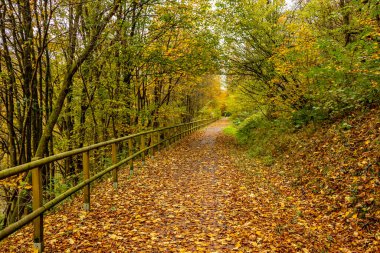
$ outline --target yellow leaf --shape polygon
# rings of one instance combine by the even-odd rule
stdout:
[[[235,249],[239,249],[241,247],[241,243],[239,242],[238,241],[235,245]]]
[[[118,236],[114,234],[112,234],[108,236],[112,239],[118,239]]]

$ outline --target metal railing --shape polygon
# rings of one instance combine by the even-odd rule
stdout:
[[[118,168],[128,162],[130,166],[130,170],[133,171],[133,160],[139,156],[144,163],[146,153],[152,151],[152,155],[162,147],[165,147],[198,129],[215,121],[217,118],[212,118],[166,127],[138,133],[119,138],[72,150],[51,156],[42,158],[34,158],[31,162],[0,171],[0,180],[8,178],[21,173],[32,171],[32,205],[33,211],[19,220],[11,224],[0,231],[0,241],[14,232],[33,221],[34,227],[34,232],[33,236],[34,246],[39,252],[43,252],[43,214],[64,200],[80,190],[84,188],[84,211],[90,211],[90,184],[108,173],[112,172],[113,184],[114,188],[117,189],[118,175]],[[70,157],[82,154],[83,180],[60,195],[44,204],[43,199],[42,166]],[[90,151],[97,149],[111,145],[111,153],[112,165],[90,177]],[[118,145],[128,140],[128,157],[117,162]],[[133,141],[140,142],[138,151],[134,153]],[[147,140],[149,146],[146,148]],[[138,137],[140,140],[136,141]]]

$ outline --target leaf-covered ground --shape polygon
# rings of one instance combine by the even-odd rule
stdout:
[[[127,170],[120,171],[119,189],[116,193],[109,182],[100,183],[92,192],[91,212],[87,213],[81,211],[81,199],[65,204],[61,210],[47,216],[45,220],[45,246],[47,252],[352,252],[380,252],[378,225],[374,220],[370,227],[361,227],[357,220],[360,216],[344,196],[337,196],[325,187],[316,192],[303,181],[311,182],[301,173],[295,174],[296,168],[304,167],[308,169],[309,158],[299,157],[301,151],[308,155],[306,150],[300,148],[288,159],[297,164],[293,167],[285,161],[271,167],[263,166],[247,157],[244,151],[239,149],[231,138],[223,135],[222,128],[228,124],[224,119],[206,128],[187,137],[179,143],[165,151],[158,153],[154,159],[149,159],[144,167],[138,169],[132,178],[128,178]],[[2,252],[27,252],[31,250],[31,228],[27,227],[0,244]],[[365,199],[363,203],[374,204],[378,195],[373,194],[372,199]],[[322,146],[327,139],[314,146],[310,143],[310,151]],[[321,164],[330,164],[324,157],[317,161]],[[377,192],[380,186],[374,185],[372,189]],[[333,206],[340,202],[342,206]]]

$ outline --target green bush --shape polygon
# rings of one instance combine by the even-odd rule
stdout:
[[[328,111],[324,110],[320,107],[308,105],[301,109],[293,113],[293,114],[291,119],[293,124],[296,128],[300,128],[305,125],[311,122],[319,122],[325,120],[329,118]]]
[[[295,127],[299,128],[311,122],[316,123],[328,120],[333,120],[345,116],[350,112],[362,108],[366,108],[374,104],[380,104],[380,90],[363,82],[362,84],[354,87],[347,87],[343,88],[338,86],[336,87],[330,87],[328,91],[315,94],[308,99],[308,103],[303,108],[296,111],[292,114],[292,121]]]
[[[226,135],[236,137],[237,130],[236,127],[232,126],[234,125],[231,125],[227,126],[227,127],[223,129],[223,131]]]
[[[273,120],[269,120],[261,114],[255,114],[245,120],[237,127],[236,136],[238,143],[249,146],[249,154],[253,157],[261,159],[265,165],[271,165],[275,162],[274,158],[286,150],[289,143],[292,139],[290,134],[292,131],[292,126],[290,121],[282,119]]]

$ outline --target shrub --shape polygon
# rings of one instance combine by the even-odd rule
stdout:
[[[249,154],[254,157],[261,159],[265,165],[272,165],[274,162],[274,157],[280,154],[286,150],[290,141],[292,141],[291,134],[292,130],[292,126],[290,121],[282,119],[269,120],[261,114],[255,114],[242,122],[238,127],[236,133],[236,137],[239,143],[249,146]]]

